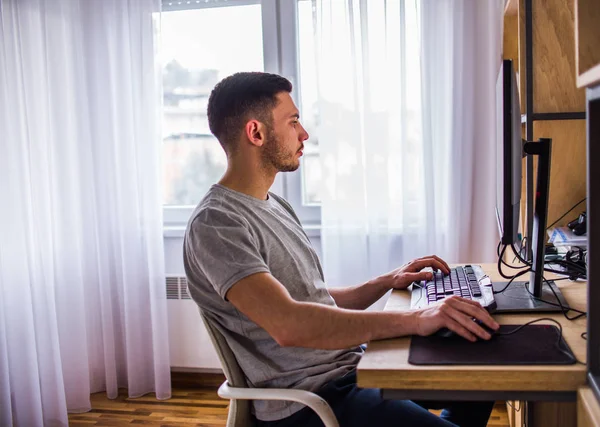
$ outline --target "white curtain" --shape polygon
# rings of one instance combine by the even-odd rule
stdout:
[[[322,198],[323,254],[326,278],[330,286],[354,284],[390,270],[416,257],[435,253],[451,262],[493,262],[497,238],[494,210],[495,196],[495,84],[501,55],[502,1],[452,0],[425,1],[409,0],[313,0],[313,13],[316,29],[320,124],[318,131],[324,186]]]
[[[67,425],[67,412],[82,412],[90,409],[90,393],[106,390],[108,397],[117,397],[119,387],[126,387],[131,398],[155,391],[158,399],[170,398],[170,382],[159,176],[160,120],[160,83],[155,71],[153,12],[160,12],[160,0],[0,0],[0,235],[0,426]]]

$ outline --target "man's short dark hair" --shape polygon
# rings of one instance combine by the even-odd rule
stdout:
[[[242,72],[231,75],[220,81],[212,91],[209,98],[207,111],[210,130],[217,138],[227,153],[233,149],[233,144],[239,136],[245,123],[251,119],[256,119],[264,123],[268,126],[272,126],[272,111],[277,104],[276,95],[281,92],[292,92],[292,83],[285,78],[275,74],[259,72]]]

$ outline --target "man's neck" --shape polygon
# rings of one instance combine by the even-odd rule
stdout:
[[[268,174],[263,171],[255,169],[247,169],[242,166],[238,166],[230,164],[225,174],[218,183],[230,189],[266,201],[268,192],[274,181],[276,173]]]

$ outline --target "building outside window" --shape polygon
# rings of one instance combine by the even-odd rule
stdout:
[[[206,110],[210,93],[218,81],[239,71],[263,71],[277,73],[291,80],[294,86],[293,95],[301,113],[301,121],[310,134],[310,139],[305,142],[305,153],[298,171],[281,175],[280,193],[291,202],[305,226],[318,228],[320,220],[320,187],[321,175],[317,129],[318,119],[312,4],[310,0],[289,1],[273,0],[235,0],[169,1],[163,0],[163,12],[160,17],[160,62],[162,69],[163,98],[163,199],[165,226],[185,226],[193,209],[212,185],[223,175],[226,167],[226,157],[219,143],[209,130]]]

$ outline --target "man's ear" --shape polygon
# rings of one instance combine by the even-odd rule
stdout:
[[[264,124],[257,120],[250,120],[246,123],[244,131],[246,136],[250,143],[254,145],[259,147],[263,145],[265,141],[266,134],[266,130]]]

